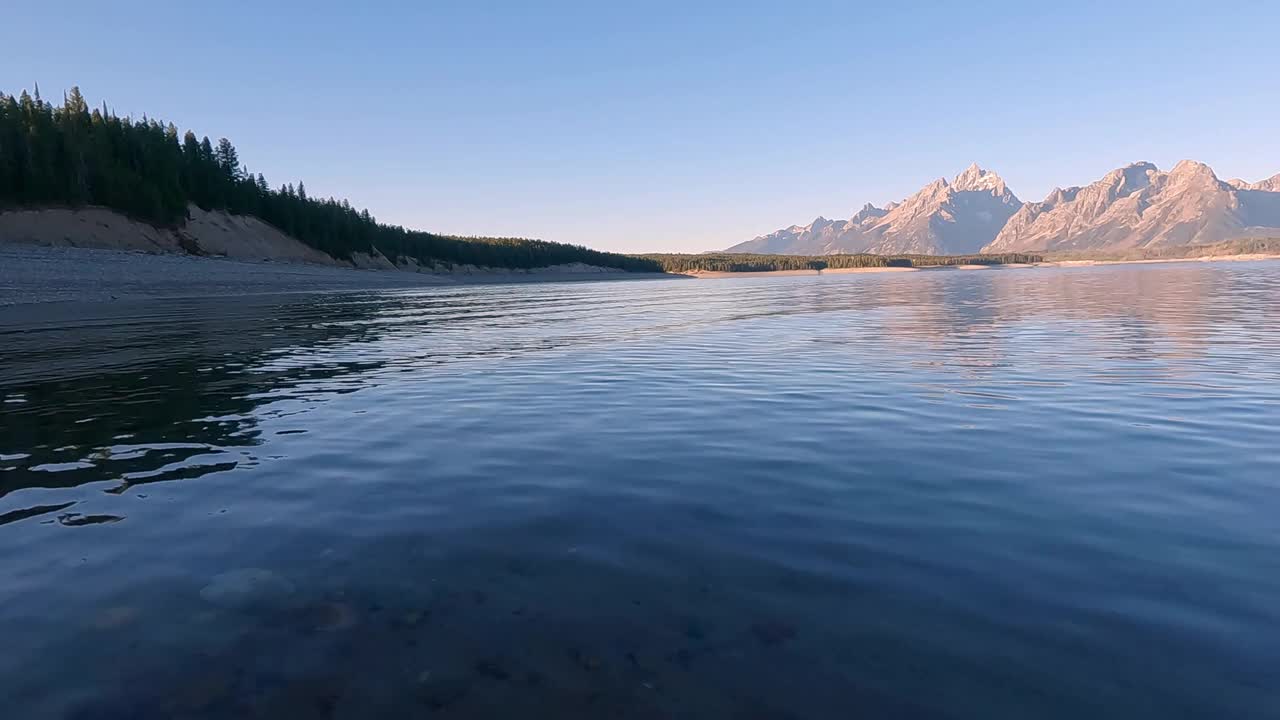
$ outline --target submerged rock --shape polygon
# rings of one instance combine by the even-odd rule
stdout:
[[[355,609],[350,605],[343,602],[327,601],[311,605],[303,609],[304,619],[308,628],[317,631],[329,632],[347,629],[359,623],[359,617]]]
[[[139,608],[132,606],[113,606],[100,611],[94,618],[91,623],[94,629],[105,630],[118,628],[133,623],[141,614]]]
[[[506,681],[512,676],[505,666],[505,663],[500,659],[484,659],[477,662],[475,670],[478,674],[487,678],[500,681]]]
[[[785,622],[774,620],[766,620],[754,624],[751,628],[751,632],[762,645],[771,647],[782,645],[793,639],[797,633],[795,627]]]
[[[341,678],[326,676],[305,676],[291,679],[281,685],[268,688],[251,701],[252,717],[271,718],[303,718],[321,720],[333,717],[338,705],[346,691],[345,684]]]
[[[200,591],[200,595],[205,601],[220,607],[230,609],[280,608],[289,606],[293,602],[295,591],[294,585],[286,579],[270,570],[256,568],[242,568],[217,575]]]
[[[465,676],[451,676],[440,678],[428,676],[425,682],[420,683],[417,693],[419,701],[433,711],[441,711],[455,705],[464,699],[471,691],[471,681]]]
[[[167,713],[179,714],[208,712],[212,708],[225,704],[231,700],[237,678],[236,673],[228,668],[214,668],[179,683],[175,686],[167,689],[167,696],[162,699],[160,704]]]

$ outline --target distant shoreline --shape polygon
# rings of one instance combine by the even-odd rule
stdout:
[[[962,271],[1017,269],[1089,267],[1109,265],[1183,263],[1204,262],[1235,262],[1273,260],[1280,260],[1280,254],[1240,254],[1234,255],[1175,258],[1116,260],[1094,259],[1066,260],[1048,260],[1036,263],[941,265],[918,267],[886,267],[842,268],[766,271],[728,272],[722,271],[690,271],[672,274],[698,279],[725,279],[737,277],[765,277],[810,276],[859,273]]]
[[[1037,266],[1054,267],[1085,267],[1103,265],[1126,264],[1149,264],[1203,262],[1237,262],[1271,260],[1280,260],[1280,254],[1272,253],[1241,254],[1214,256],[1210,255],[1182,258],[1121,259],[1116,260],[1098,259],[1071,259],[1044,261]]]
[[[885,267],[839,268],[819,270],[811,269],[736,272],[726,271],[707,271],[697,270],[669,273],[673,275],[705,279],[726,278],[744,276],[812,276],[828,274],[869,273],[902,272],[913,272],[922,269],[914,267],[885,266]]]
[[[598,272],[545,268],[522,271],[422,272],[364,269],[286,261],[270,261],[105,249],[0,243],[0,312],[0,320],[9,320],[12,311],[37,305],[89,303],[96,304],[134,301],[209,298],[235,298],[264,295],[310,294],[388,290],[443,290],[465,286],[557,282],[641,281],[677,278],[664,273]]]

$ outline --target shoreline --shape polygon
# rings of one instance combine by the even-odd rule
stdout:
[[[1091,267],[1113,265],[1280,260],[1280,254],[1265,253],[1130,260],[1081,259],[1048,260],[1032,264],[841,268],[743,272],[697,271],[662,273],[639,273],[574,266],[525,270],[509,270],[460,267],[452,271],[354,268],[283,260],[256,260],[100,248],[60,247],[0,242],[0,308],[10,309],[53,303],[101,303],[123,301],[330,293],[535,283],[750,278],[885,273]]]
[[[1092,267],[1110,265],[1260,261],[1269,260],[1280,260],[1280,254],[1238,254],[1233,255],[1174,258],[1120,260],[1091,259],[1069,260],[1048,260],[1037,263],[1015,263],[986,265],[982,264],[968,265],[940,265],[917,267],[834,268],[819,270],[789,270],[736,272],[716,271],[688,271],[671,275],[699,279],[714,279],[803,276],[816,276],[838,274],[904,272],[999,270],[1010,269],[1058,268]]]
[[[544,283],[657,280],[679,278],[671,274],[589,270],[574,268],[546,268],[527,271],[506,271],[469,268],[453,272],[364,269],[295,262],[255,260],[93,248],[59,247],[0,242],[0,308],[12,309],[57,303],[105,303],[121,301],[188,299],[295,294],[457,288],[470,286]]]
[[[1181,258],[1161,258],[1139,259],[1110,260],[1104,259],[1075,259],[1049,260],[1036,264],[1037,267],[1086,267],[1104,265],[1139,264],[1152,264],[1202,262],[1243,262],[1273,260],[1280,260],[1280,254],[1261,253],[1213,256],[1201,256]]]
[[[736,272],[728,271],[710,271],[696,270],[669,274],[673,276],[680,276],[701,279],[716,279],[748,276],[752,277],[763,276],[814,276],[831,274],[871,273],[894,272],[915,272],[921,268],[907,267],[866,267],[864,268],[840,268],[820,270],[805,269],[789,270]]]

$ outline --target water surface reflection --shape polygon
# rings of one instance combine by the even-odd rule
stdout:
[[[554,284],[0,309],[0,605],[0,688],[18,717],[509,717],[514,707],[544,717],[1268,717],[1280,677],[1278,504],[1280,393],[1280,270],[1275,264],[1172,265],[1064,270],[944,272],[687,282]]]

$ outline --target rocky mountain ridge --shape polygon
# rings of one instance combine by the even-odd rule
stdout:
[[[818,255],[867,252],[878,254],[966,254],[970,253],[1057,250],[1108,250],[1212,243],[1252,235],[1280,235],[1280,174],[1255,183],[1235,179],[1223,182],[1203,163],[1185,160],[1166,173],[1150,162],[1138,162],[1112,171],[1090,185],[1055,189],[1041,202],[1022,203],[998,174],[973,164],[950,181],[940,177],[904,201],[879,208],[868,203],[848,220],[831,220],[820,217],[805,226],[795,225],[729,248],[728,252]]]

